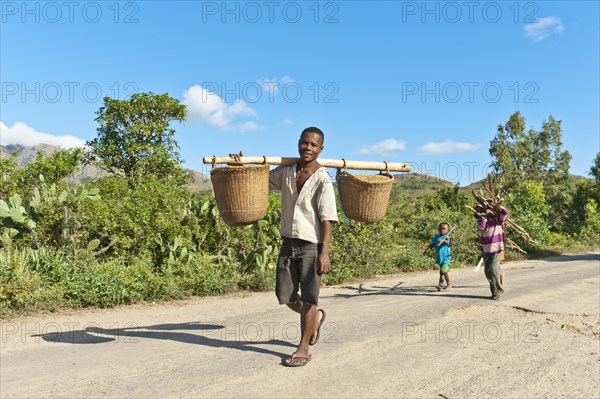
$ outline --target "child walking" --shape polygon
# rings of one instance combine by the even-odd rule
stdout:
[[[439,234],[433,237],[429,245],[422,254],[426,254],[431,248],[435,248],[436,258],[436,265],[438,265],[440,270],[439,284],[434,287],[439,291],[443,289],[447,289],[452,287],[449,276],[449,272],[451,259],[451,249],[452,241],[449,235],[450,231],[449,223],[443,222],[439,224],[438,229]],[[445,279],[446,286],[442,287]]]

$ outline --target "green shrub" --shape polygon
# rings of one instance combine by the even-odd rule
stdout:
[[[50,284],[38,271],[34,270],[37,262],[52,255],[47,251],[40,252],[29,249],[23,250],[0,250],[0,318],[14,311],[31,310],[53,310],[63,305],[63,291],[61,287]]]

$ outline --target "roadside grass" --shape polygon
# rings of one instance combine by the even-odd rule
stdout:
[[[0,251],[0,319],[6,319],[43,312],[54,312],[67,308],[106,308],[129,304],[187,299],[196,296],[224,295],[239,292],[257,292],[275,290],[275,271],[273,267],[259,268],[250,271],[238,262],[225,259],[217,260],[197,259],[192,262],[182,262],[171,265],[167,270],[156,270],[148,259],[137,259],[127,262],[116,260],[103,262],[96,260],[89,254],[81,254],[73,259],[58,251],[46,249],[42,250]],[[413,243],[409,245],[398,245],[385,251],[377,250],[362,252],[360,256],[352,252],[332,252],[332,269],[323,278],[323,285],[335,285],[366,280],[384,275],[436,269],[433,258],[422,254],[422,248]],[[568,245],[534,249],[526,255],[506,250],[506,261],[516,261],[528,259],[540,259],[552,256],[600,250],[596,245]],[[477,261],[453,262],[453,267],[465,267],[474,265]]]

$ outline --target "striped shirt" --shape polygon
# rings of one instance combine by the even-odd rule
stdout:
[[[503,207],[501,209],[501,214],[496,219],[477,218],[476,225],[480,233],[480,239],[481,245],[485,254],[492,254],[502,252],[504,249],[504,243],[503,230],[502,226],[509,216],[509,211]]]

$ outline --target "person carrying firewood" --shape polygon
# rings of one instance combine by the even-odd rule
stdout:
[[[483,253],[485,275],[490,285],[492,299],[498,300],[504,292],[502,285],[502,272],[500,266],[500,258],[504,248],[504,238],[503,225],[508,219],[510,214],[507,208],[501,207],[498,215],[493,210],[486,209],[482,204],[477,204],[475,207],[476,226],[480,233],[480,241]]]

